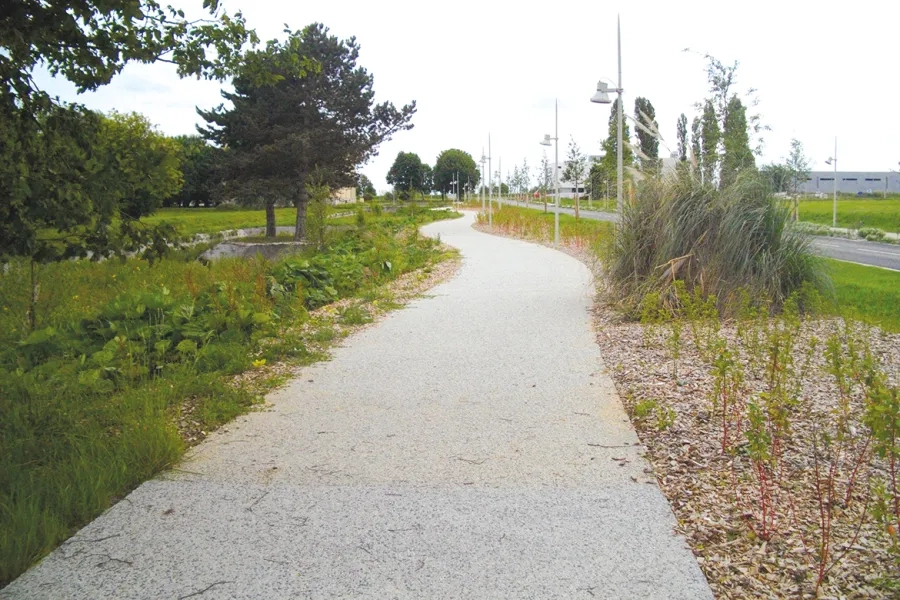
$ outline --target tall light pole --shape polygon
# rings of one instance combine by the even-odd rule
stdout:
[[[828,164],[834,166],[833,186],[833,227],[837,227],[837,139],[835,136],[835,146],[834,155],[825,161]]]
[[[617,105],[617,210],[621,216],[622,211],[623,197],[623,120],[624,108],[622,82],[621,53],[621,37],[620,18],[617,16],[618,71],[618,86],[614,89],[610,89],[605,82],[598,81],[596,94],[591,98],[591,102],[602,104],[607,104],[611,103],[608,93],[612,91],[618,94]]]
[[[482,149],[482,155],[480,160],[481,168],[481,184],[482,182],[481,190],[481,212],[484,213],[486,209],[485,202],[486,193],[485,189],[486,185],[485,171],[485,167],[486,157],[484,153],[484,149]]]
[[[493,197],[492,190],[493,177],[491,169],[491,150],[490,133],[489,135],[488,154],[487,158],[488,162],[488,175],[489,179],[488,202],[488,208],[489,226],[493,227],[492,226],[492,206],[493,202],[492,197]]]
[[[559,245],[559,208],[560,196],[558,170],[559,169],[558,160],[558,99],[555,102],[555,137],[551,138],[549,134],[546,134],[540,144],[546,146],[550,146],[552,140],[554,147],[555,156],[554,169],[554,179],[555,195],[554,210],[555,214],[554,219],[554,244]]]

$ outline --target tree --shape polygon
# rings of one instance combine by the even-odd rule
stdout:
[[[785,163],[789,179],[791,193],[797,196],[800,191],[800,187],[809,179],[810,169],[810,162],[804,153],[802,143],[796,139],[791,139],[791,151]]]
[[[771,186],[773,191],[777,193],[784,193],[789,191],[791,183],[791,175],[786,165],[779,163],[771,163],[760,168],[760,172],[765,176]]]
[[[239,13],[232,18],[220,10],[218,0],[205,0],[211,19],[188,22],[182,12],[147,0],[90,0],[56,1],[8,0],[3,4],[0,32],[0,208],[0,261],[19,254],[41,262],[91,252],[97,257],[142,248],[147,256],[167,248],[162,239],[172,231],[135,224],[133,213],[122,214],[114,198],[122,198],[117,189],[106,191],[98,184],[112,179],[97,176],[100,169],[95,147],[101,119],[80,106],[60,104],[37,86],[32,73],[40,64],[55,76],[71,81],[80,93],[106,85],[129,62],[152,63],[158,61],[176,63],[179,75],[223,79],[239,60],[244,43],[257,41]]]
[[[702,127],[699,117],[694,117],[691,126],[691,172],[693,177],[698,180],[702,178],[702,154],[701,141]]]
[[[364,201],[370,201],[376,194],[375,188],[370,179],[365,174],[358,174],[356,187],[357,191],[357,196],[363,197]]]
[[[562,175],[562,180],[573,183],[575,190],[574,194],[575,218],[579,219],[579,183],[583,183],[586,169],[585,158],[574,138],[570,138],[565,168]]]
[[[688,147],[689,149],[687,116],[683,113],[679,117],[677,123],[677,155],[679,162],[684,163],[688,160]]]
[[[527,162],[527,159],[523,159],[523,163],[521,169],[519,169],[519,182],[521,189],[521,193],[525,194],[527,202],[527,194],[529,194],[531,185],[531,177],[530,168]]]
[[[480,183],[480,174],[475,162],[470,154],[458,149],[443,150],[438,156],[433,169],[433,189],[440,192],[442,197],[451,191],[451,183],[457,180],[457,175],[460,181],[469,180],[474,187]]]
[[[234,105],[227,109],[222,105],[210,111],[198,111],[209,125],[199,130],[208,139],[229,148],[225,180],[228,192],[248,205],[264,200],[267,213],[267,235],[274,235],[274,207],[276,202],[289,202],[297,208],[294,239],[305,240],[308,187],[314,176],[317,184],[333,187],[353,184],[353,171],[376,153],[378,145],[399,131],[410,129],[415,101],[398,110],[390,102],[374,105],[373,76],[358,64],[359,46],[354,38],[339,40],[323,24],[315,23],[299,31],[289,32],[285,42],[271,40],[263,50],[248,52],[234,82],[234,92],[222,92],[222,96]]]
[[[544,205],[544,212],[547,213],[547,196],[553,184],[552,170],[545,151],[543,154],[539,174],[539,187],[542,197]]]
[[[638,96],[635,100],[635,121],[641,125],[636,127],[636,134],[638,138],[638,143],[642,156],[640,160],[640,166],[643,171],[649,174],[658,174],[660,170],[658,128],[658,124],[655,120],[655,109],[648,99]]]
[[[163,200],[163,206],[178,206],[182,207],[199,206],[211,206],[213,202],[213,194],[217,179],[216,169],[222,150],[210,145],[202,137],[195,135],[179,136],[173,139],[180,147],[181,170],[184,182],[180,192]]]
[[[621,98],[617,98],[612,104],[608,127],[608,135],[602,144],[605,154],[601,161],[607,180],[617,182],[617,111],[619,108]],[[626,169],[633,164],[633,154],[631,149],[628,144],[630,137],[630,130],[625,120],[623,118],[623,147],[622,151],[623,161],[623,169]],[[623,174],[627,179],[627,170]],[[624,180],[622,184],[624,187]]]
[[[398,190],[408,199],[417,192],[422,192],[425,186],[425,178],[424,165],[417,154],[409,152],[399,152],[394,162],[387,175],[386,179],[387,183],[393,186]]]
[[[724,187],[731,184],[736,180],[738,173],[745,169],[755,168],[755,162],[753,154],[749,146],[749,140],[745,108],[739,98],[735,94],[728,103],[723,132],[723,140],[724,152],[722,156],[720,178],[720,186]]]
[[[425,195],[430,195],[433,190],[433,171],[431,167],[426,163],[422,163],[422,185],[421,192]]]
[[[719,160],[718,147],[721,135],[714,105],[711,100],[706,100],[700,122],[700,134],[701,180],[708,185],[714,185]]]
[[[113,113],[101,118],[95,150],[95,158],[102,166],[94,175],[91,187],[95,192],[95,198],[100,199],[118,208],[119,216],[128,219],[138,219],[142,216],[152,214],[162,205],[163,201],[182,190],[183,176],[181,169],[181,147],[179,143],[156,130],[146,117],[135,113]]]

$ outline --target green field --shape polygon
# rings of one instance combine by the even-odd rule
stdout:
[[[862,227],[874,227],[890,233],[900,233],[900,197],[889,197],[885,199],[842,197],[838,196],[838,226],[843,228],[858,229]],[[805,199],[800,201],[799,214],[799,220],[828,226],[832,226],[833,208],[833,199]]]
[[[200,233],[214,233],[228,230],[259,227],[265,227],[266,219],[264,210],[251,210],[217,207],[219,208],[164,208],[150,216],[142,218],[142,222],[154,225],[164,222],[174,224],[180,234],[188,236]],[[277,226],[293,226],[296,221],[296,208],[275,208]],[[330,212],[343,212],[356,210],[356,205],[348,205],[344,207],[329,207]]]
[[[868,323],[878,325],[886,331],[900,332],[900,272],[835,260],[827,259],[835,291],[835,296],[840,314],[856,318]]]

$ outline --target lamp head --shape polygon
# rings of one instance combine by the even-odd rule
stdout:
[[[602,81],[598,81],[596,94],[589,100],[594,103],[605,104],[610,104],[609,91],[608,85]]]
[[[539,145],[547,146],[551,146],[551,138],[549,134],[545,134],[543,140],[539,142],[541,144]]]
[[[831,157],[829,157],[826,161],[825,159],[825,163],[829,165],[832,165],[834,159]]]

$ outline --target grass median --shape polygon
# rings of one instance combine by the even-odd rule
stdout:
[[[833,283],[835,303],[829,308],[834,314],[852,317],[880,327],[889,332],[900,332],[900,272],[824,258]],[[544,213],[539,209],[527,209],[508,205],[499,210],[495,209],[492,220],[495,227],[507,233],[546,242],[553,240],[554,216],[552,212]],[[560,239],[565,244],[587,249],[600,258],[606,241],[614,232],[613,223],[584,219],[575,219],[572,215],[560,214]]]

